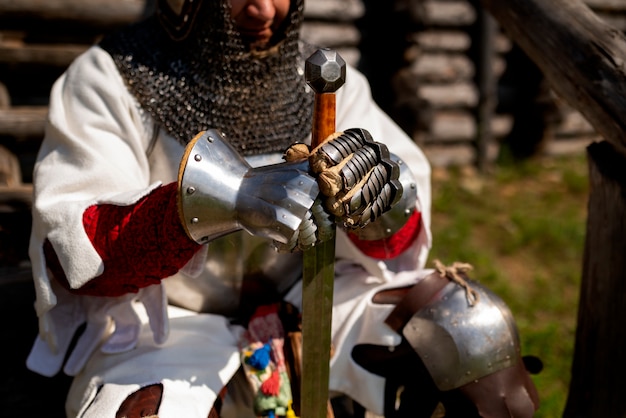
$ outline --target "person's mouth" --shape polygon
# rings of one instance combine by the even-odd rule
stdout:
[[[256,40],[266,40],[271,38],[273,32],[270,27],[264,27],[262,28],[240,28],[240,32],[243,37]]]

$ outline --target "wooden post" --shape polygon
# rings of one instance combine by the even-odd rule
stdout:
[[[477,134],[475,143],[476,149],[476,165],[479,171],[486,172],[488,165],[488,148],[493,139],[493,135],[491,127],[492,121],[497,99],[496,85],[496,81],[493,69],[493,62],[495,57],[494,50],[494,42],[497,26],[495,20],[485,9],[481,7],[479,2],[476,2],[477,14],[477,25],[480,47],[475,60],[476,66],[476,77],[478,86],[479,100],[475,116],[477,124]]]
[[[575,349],[569,395],[563,416],[573,418],[626,417],[626,405],[624,375],[626,371],[626,334],[623,320],[626,315],[626,156],[618,152],[607,141],[588,146],[590,188],[589,209]]]

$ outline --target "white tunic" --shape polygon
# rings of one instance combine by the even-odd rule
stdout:
[[[34,172],[35,193],[30,251],[37,297],[35,305],[40,331],[28,361],[29,368],[44,375],[54,375],[63,367],[65,372],[76,376],[68,401],[68,416],[74,416],[95,398],[90,416],[112,416],[125,397],[141,386],[160,381],[164,383],[164,399],[159,413],[161,417],[206,417],[217,393],[239,367],[237,342],[241,329],[230,325],[224,317],[168,307],[166,285],[154,285],[120,298],[105,298],[71,295],[49,278],[43,253],[43,242],[49,238],[72,288],[78,288],[103,272],[104,265],[85,232],[82,220],[83,213],[90,205],[106,203],[130,205],[160,185],[175,181],[184,147],[161,130],[153,151],[149,152],[154,123],[128,91],[110,55],[95,45],[75,61],[53,86],[46,133]],[[430,167],[425,157],[412,140],[373,103],[365,77],[349,66],[346,84],[337,92],[337,131],[357,127],[368,129],[375,140],[383,142],[410,167],[418,187],[418,207],[422,216],[422,229],[414,245],[395,259],[385,262],[370,258],[361,253],[342,232],[338,230],[335,289],[332,333],[335,354],[331,361],[330,391],[348,394],[374,413],[382,413],[384,379],[367,372],[350,359],[351,347],[360,342],[392,346],[400,343],[400,336],[382,323],[392,306],[372,304],[371,296],[379,290],[414,282],[427,274],[423,269],[430,245]],[[63,359],[75,329],[87,320],[88,328],[64,366]],[[296,285],[286,299],[300,307],[300,290]],[[202,267],[197,256],[184,269],[197,273]],[[95,392],[102,383],[107,383],[97,397]]]

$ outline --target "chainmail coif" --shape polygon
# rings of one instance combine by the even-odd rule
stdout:
[[[235,147],[244,155],[283,151],[295,141],[305,141],[310,133],[312,116],[313,95],[306,86],[303,73],[304,60],[314,49],[299,42],[299,32],[303,18],[303,0],[294,1],[289,15],[283,23],[283,29],[272,41],[273,47],[267,51],[251,52],[242,40],[231,19],[229,1],[205,0],[196,17],[196,24],[186,39],[174,42],[167,34],[155,16],[106,37],[100,44],[113,58],[128,86],[143,108],[147,110],[161,127],[183,144],[191,140],[198,132],[211,128],[221,130]]]

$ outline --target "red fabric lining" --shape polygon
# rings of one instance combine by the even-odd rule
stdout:
[[[378,240],[363,240],[359,238],[353,233],[348,233],[350,240],[365,254],[370,257],[380,259],[389,259],[397,257],[403,252],[410,247],[412,243],[416,240],[421,228],[421,213],[415,210],[403,227],[390,237]]]
[[[44,250],[48,266],[54,275],[67,289],[76,294],[100,296],[116,296],[137,291],[141,288],[159,283],[161,279],[171,276],[180,270],[201,246],[187,236],[179,220],[176,197],[177,187],[175,182],[156,189],[133,205],[123,206],[108,204],[95,205],[88,208],[83,215],[83,225],[95,249],[104,262],[104,272],[91,280],[79,289],[71,289],[54,250],[49,241],[44,242]]]

